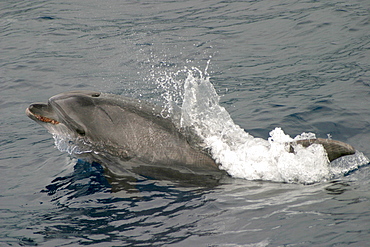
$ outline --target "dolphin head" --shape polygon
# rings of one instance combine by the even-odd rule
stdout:
[[[64,93],[56,95],[50,98],[47,103],[35,103],[30,105],[26,110],[26,114],[32,119],[47,129],[53,134],[59,134],[67,136],[71,138],[84,137],[87,131],[85,118],[94,111],[94,99],[100,96],[100,92],[88,91],[74,91],[72,92]]]
[[[103,152],[112,154],[126,160],[131,158],[133,155],[132,147],[138,142],[132,139],[132,132],[128,127],[128,121],[135,121],[135,116],[132,117],[128,114],[136,115],[127,110],[129,106],[134,104],[124,97],[92,91],[73,91],[55,95],[49,99],[47,103],[35,103],[30,105],[26,110],[26,114],[32,119],[44,127],[53,135],[57,148],[61,151],[65,151],[71,154],[76,155],[94,152]]]
[[[176,152],[174,151],[169,155],[157,155],[164,149],[163,144],[172,147],[182,146],[178,142],[185,143],[174,124],[168,119],[164,119],[161,115],[163,109],[143,101],[112,94],[108,94],[91,91],[75,91],[58,94],[50,98],[47,103],[35,103],[30,105],[26,110],[26,114],[32,119],[47,129],[56,138],[67,140],[68,145],[78,145],[78,151],[83,144],[82,150],[93,150],[99,152],[108,152],[125,159],[130,159],[136,156],[144,157],[143,160],[148,161],[156,160],[158,156],[164,157],[175,156]],[[63,151],[66,149],[57,147]]]

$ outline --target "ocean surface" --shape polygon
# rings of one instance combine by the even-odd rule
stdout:
[[[57,148],[49,132],[25,116],[25,109],[33,102],[46,102],[49,97],[62,92],[76,90],[92,90],[123,95],[145,100],[170,108],[174,103],[185,111],[198,110],[188,115],[190,123],[208,115],[202,126],[211,134],[226,122],[237,131],[226,134],[227,143],[238,144],[246,133],[257,141],[293,137],[307,133],[323,138],[330,138],[352,144],[363,157],[370,157],[370,2],[365,0],[343,1],[193,1],[15,1],[0,1],[0,246],[311,246],[368,246],[370,238],[370,166],[365,158],[353,162],[336,173],[308,173],[315,167],[298,165],[295,161],[284,162],[286,178],[275,180],[274,171],[264,167],[264,175],[259,177],[249,171],[229,170],[230,176],[219,183],[208,186],[188,186],[170,181],[145,178],[129,182],[129,187],[113,186],[118,182],[107,179],[100,164],[79,160]],[[205,136],[219,160],[231,146],[215,145],[211,136]],[[230,168],[252,162],[248,159],[235,162],[230,157],[222,161]],[[312,156],[300,156],[306,165],[313,164]],[[213,103],[212,107],[200,108],[203,98]],[[258,146],[252,146],[249,153],[258,153]]]

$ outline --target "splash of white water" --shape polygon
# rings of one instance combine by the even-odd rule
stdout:
[[[62,152],[66,152],[71,155],[78,155],[86,153],[91,153],[93,149],[90,144],[86,143],[83,138],[79,137],[70,130],[62,123],[60,123],[56,125],[49,125],[51,124],[45,125],[45,126],[52,135],[54,140],[55,147]]]
[[[89,144],[78,138],[73,138],[67,135],[64,135],[58,132],[53,132],[55,133],[52,133],[54,140],[55,146],[62,152],[66,152],[71,155],[79,155],[93,152],[93,149],[90,144]]]
[[[344,170],[332,169],[324,149],[321,145],[315,144],[306,148],[298,146],[295,153],[290,153],[287,142],[304,139],[315,138],[314,133],[303,133],[293,139],[288,135],[285,134],[281,128],[276,128],[270,132],[270,136],[267,141],[260,138],[255,138],[234,123],[226,109],[219,105],[219,97],[210,81],[208,75],[204,76],[202,72],[196,68],[192,68],[188,73],[184,86],[184,96],[181,111],[181,127],[186,128],[191,128],[202,138],[213,157],[220,165],[220,169],[226,170],[233,177],[255,180],[265,180],[283,182],[313,183],[332,178]],[[351,169],[357,168],[359,164],[355,164]]]

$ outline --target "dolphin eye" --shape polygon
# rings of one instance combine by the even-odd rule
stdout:
[[[85,136],[85,131],[81,129],[76,129],[76,131],[79,135],[84,136]]]
[[[95,93],[91,94],[91,97],[99,97],[100,95],[100,93]]]

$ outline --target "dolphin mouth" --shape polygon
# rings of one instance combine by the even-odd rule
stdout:
[[[38,123],[50,131],[54,133],[55,131],[59,131],[62,129],[51,127],[54,126],[62,126],[66,127],[72,131],[76,132],[78,135],[83,136],[86,134],[84,128],[69,117],[65,114],[62,108],[57,105],[53,105],[49,102],[48,104],[40,103],[35,103],[30,105],[26,110],[26,115],[30,118]]]
[[[75,133],[79,136],[85,136],[87,131],[83,124],[78,121],[74,116],[69,114],[69,111],[73,110],[73,103],[78,101],[78,99],[83,98],[87,99],[91,97],[94,98],[100,97],[101,93],[93,91],[70,91],[72,92],[62,93],[54,96],[49,99],[47,103],[34,103],[29,106],[26,110],[26,115],[49,130],[55,131],[61,128],[53,128],[52,126],[62,125],[69,129],[70,131]]]
[[[31,104],[26,110],[26,112],[27,116],[36,121],[45,123],[49,123],[55,125],[59,124],[60,123],[57,119],[56,121],[56,117],[51,108],[49,105],[42,103],[33,103],[35,104]]]

